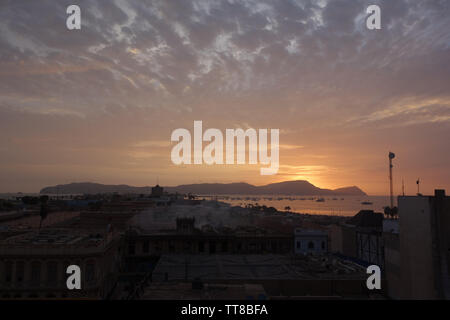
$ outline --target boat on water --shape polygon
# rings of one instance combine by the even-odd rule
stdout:
[[[315,201],[318,202],[325,202],[325,199],[323,198],[319,198]]]
[[[372,205],[373,203],[369,201],[364,201],[360,203],[363,205]]]

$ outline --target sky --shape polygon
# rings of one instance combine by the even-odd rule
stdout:
[[[288,180],[306,180],[323,189],[357,185],[372,196],[389,194],[388,151],[394,152],[394,192],[399,195],[403,179],[407,195],[416,193],[416,179],[421,178],[421,193],[433,194],[435,188],[444,188],[450,194],[450,1],[444,0],[303,0],[264,1],[260,0],[171,0],[61,1],[1,0],[0,5],[0,192],[36,192],[49,185],[89,181],[110,184],[126,184],[140,186],[216,182],[246,182],[258,185]],[[174,165],[170,159],[172,130],[183,127],[193,132],[194,120],[202,120],[204,129],[275,128],[280,130],[280,167],[277,175],[260,176],[260,165]],[[366,25],[366,7],[375,3],[381,7],[381,30],[367,30]],[[81,30],[68,30],[66,8],[75,3],[81,7]]]

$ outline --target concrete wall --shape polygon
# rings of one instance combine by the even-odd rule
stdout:
[[[356,231],[355,227],[346,225],[332,225],[329,230],[330,240],[330,251],[335,253],[339,253],[349,257],[357,258],[357,242]]]
[[[450,197],[445,197],[445,190],[435,190],[435,196],[431,204],[431,209],[434,214],[431,224],[434,236],[432,240],[434,248],[433,255],[434,272],[435,272],[436,289],[438,292],[439,298],[450,300]]]
[[[399,233],[393,228],[387,228],[392,232],[385,232],[383,236],[385,248],[386,276],[389,285],[388,292],[389,296],[396,299],[450,299],[450,221],[450,198],[445,196],[445,191],[436,191],[436,196],[404,196],[398,197],[399,213]]]
[[[398,197],[399,213],[400,246],[401,268],[401,279],[402,299],[436,299],[437,297],[434,286],[435,281],[433,267],[431,217],[431,213],[429,197]]]
[[[343,227],[342,225],[342,246],[343,254],[349,257],[357,257],[357,246],[356,231],[354,227],[344,225]]]
[[[343,253],[343,238],[342,227],[339,225],[334,224],[329,227],[330,251],[334,253]]]

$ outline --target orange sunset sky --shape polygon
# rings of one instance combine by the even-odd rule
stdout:
[[[421,178],[421,192],[429,194],[436,188],[450,189],[450,1],[407,1],[323,0],[273,1],[243,0],[77,1],[82,11],[82,30],[69,31],[66,27],[66,8],[72,1],[16,1],[1,1],[0,10],[0,192],[36,192],[48,185],[90,181],[108,184],[153,185],[157,180],[164,186],[205,182],[246,182],[258,185],[281,181],[304,179],[323,189],[356,185],[371,195],[388,195],[388,151],[394,151],[394,185],[396,194],[401,193],[401,180],[405,181],[406,193],[415,194],[417,177]],[[265,128],[280,128],[280,169],[276,176],[260,176],[260,165],[206,166],[185,165],[176,167],[170,160],[172,130],[179,128],[193,129],[193,120],[202,120],[204,129]],[[365,27],[366,9],[369,4],[379,4],[382,11],[382,30],[369,30]]]

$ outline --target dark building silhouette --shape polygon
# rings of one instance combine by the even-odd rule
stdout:
[[[163,194],[163,187],[161,187],[158,185],[154,186],[156,187],[152,187],[151,196],[156,197],[161,197]]]

